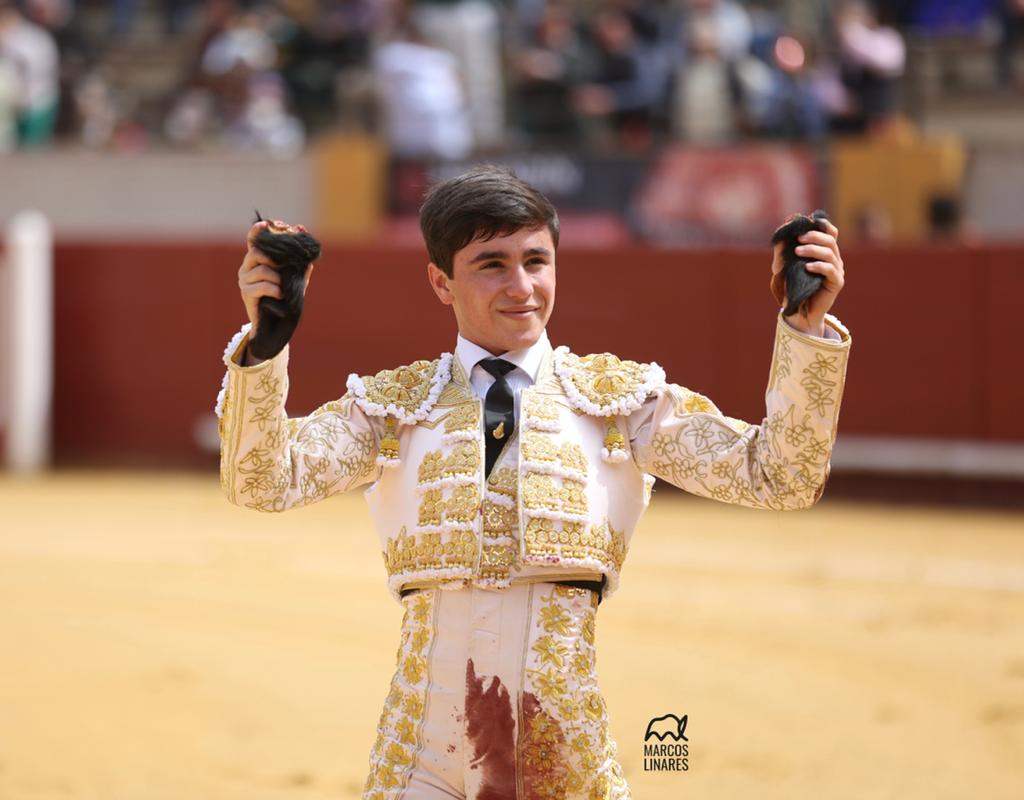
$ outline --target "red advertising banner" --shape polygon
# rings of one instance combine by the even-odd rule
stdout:
[[[764,245],[786,216],[795,212],[809,213],[821,204],[813,152],[806,149],[781,146],[747,146],[735,149],[700,149],[679,146],[666,148],[655,161],[634,198],[635,220],[645,240],[650,244],[675,246]]]

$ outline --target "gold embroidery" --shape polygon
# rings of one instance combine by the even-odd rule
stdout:
[[[538,431],[526,431],[521,438],[522,458],[526,461],[550,463],[558,460],[559,451],[553,437],[546,433]]]
[[[769,391],[777,389],[780,383],[791,374],[793,358],[791,348],[792,337],[781,332],[790,327],[784,322],[779,318],[771,369],[768,384]]]
[[[392,417],[388,415],[385,419],[385,431],[380,443],[380,454],[381,458],[391,461],[399,459],[399,443],[396,432],[396,420]]]
[[[486,534],[492,537],[500,535],[511,536],[517,523],[517,516],[515,507],[507,507],[486,499],[482,502],[482,510],[484,530]]]
[[[540,608],[540,618],[538,623],[547,633],[555,633],[568,637],[571,619],[568,611],[557,602],[555,594],[553,592]]]
[[[363,788],[363,798],[378,800],[394,797],[393,791],[404,784],[421,742],[426,693],[430,680],[427,652],[432,644],[435,630],[432,618],[437,590],[426,589],[404,599],[405,609],[402,624],[401,641],[396,654],[396,666],[377,726],[377,735],[369,754],[369,772]]]
[[[597,691],[587,692],[585,696],[583,707],[584,714],[593,721],[599,721],[606,715],[606,707],[602,697]]]
[[[783,510],[807,507],[821,494],[822,476],[827,472],[832,440],[816,435],[822,433],[822,424],[814,422],[810,413],[803,413],[798,419],[796,405],[790,402],[784,409],[774,409],[758,429],[723,416],[690,417],[667,425],[652,437],[652,471],[681,488],[724,502]],[[833,388],[827,380],[818,385],[819,393],[807,392],[812,401],[811,410],[819,410],[813,400],[829,406]],[[825,420],[826,430],[835,426]],[[805,374],[805,381],[817,380]]]
[[[524,665],[524,687],[518,746],[522,770],[524,799],[582,797],[620,800],[629,796],[629,790],[616,759],[617,747],[608,734],[607,708],[597,684],[594,638],[595,604],[580,599],[583,593],[596,597],[591,591],[555,585],[541,595],[531,628],[527,661]]]
[[[444,509],[444,504],[442,498],[442,491],[439,489],[430,489],[425,491],[421,500],[418,517],[418,523],[420,527],[426,527],[440,525],[442,513]]]
[[[603,529],[599,537],[585,521],[589,511],[586,482],[572,477],[530,471],[527,465],[522,476],[523,508],[525,529],[522,533],[522,551],[526,560],[547,561],[555,557],[559,559],[579,559],[598,562],[593,566],[614,564],[616,559],[606,549]],[[524,461],[537,464],[558,462],[569,474],[577,473],[587,477],[589,466],[580,444],[572,442],[557,443],[554,435],[544,431],[530,431],[525,444]]]
[[[475,518],[479,505],[478,487],[474,485],[455,486],[445,504],[446,520],[460,522],[470,522]]]
[[[586,598],[588,602],[592,602],[596,607],[597,601],[597,594],[587,588],[564,585],[554,585],[554,593],[560,596],[569,598],[577,596]]]
[[[650,365],[622,359],[609,353],[592,354],[582,357],[567,351],[562,357],[568,372],[567,379],[585,399],[598,406],[605,406],[619,399],[635,395],[648,380],[651,369]],[[561,377],[566,378],[564,372]]]
[[[609,538],[606,549],[616,571],[620,572],[624,563],[628,550],[628,544],[627,544],[624,531],[616,531],[609,522],[608,526]]]
[[[485,543],[482,548],[479,574],[479,578],[490,579],[500,579],[508,577],[509,572],[515,561],[515,548],[509,544],[493,544]]]
[[[718,410],[708,397],[686,388],[676,385],[670,385],[668,392],[675,402],[674,411],[678,416],[695,413],[705,413],[718,414]]]
[[[409,365],[389,370],[383,370],[372,376],[363,376],[362,380],[366,390],[366,400],[385,406],[393,404],[408,414],[415,413],[427,398],[430,392],[432,380],[440,363],[440,359],[429,360],[419,360]]]
[[[531,800],[562,798],[567,795],[567,768],[559,754],[562,743],[561,731],[550,715],[541,709],[531,707],[524,715],[520,748],[525,798]]]
[[[561,446],[559,452],[559,458],[561,465],[567,469],[576,471],[586,475],[588,470],[588,462],[580,445],[569,442],[564,442]]]
[[[548,397],[533,392],[528,393],[524,393],[525,402],[523,412],[524,416],[537,419],[546,422],[555,422],[560,418],[560,413],[558,404]]]
[[[480,454],[479,447],[476,441],[463,441],[456,444],[444,462],[443,475],[448,476],[459,474],[463,475],[467,474],[473,475],[478,471],[480,464]]]
[[[424,650],[430,639],[429,634],[426,629],[420,628],[412,635],[410,640],[413,651],[420,653]]]
[[[508,499],[507,504],[485,497],[481,504],[484,540],[481,549],[481,557],[478,578],[492,585],[505,585],[509,581],[511,570],[519,564],[519,549],[517,543],[507,541],[499,544],[492,541],[499,538],[515,540],[517,536],[518,514],[515,502],[517,491],[515,470],[507,467],[493,469],[487,481],[488,492]]]
[[[564,668],[568,654],[568,647],[550,635],[546,635],[537,639],[534,643],[532,648],[537,654],[541,664],[549,664],[559,669]]]
[[[488,488],[493,492],[515,498],[517,489],[517,474],[515,469],[507,467],[499,467],[492,470],[488,480]]]
[[[441,476],[444,462],[442,453],[439,449],[425,454],[424,458],[418,469],[418,482],[422,484],[429,483],[438,480]]]
[[[571,480],[563,480],[562,491],[562,507],[565,512],[575,514],[587,514],[587,501],[585,484],[579,481]]]
[[[480,405],[476,403],[462,403],[444,417],[445,433],[468,430],[475,431],[479,428],[480,420]]]
[[[443,532],[421,532],[414,535],[408,534],[404,526],[397,536],[388,540],[383,556],[389,577],[426,570],[437,570],[449,568],[470,568],[474,565],[477,546],[475,534],[471,531],[457,530]]]
[[[582,629],[582,634],[585,641],[592,646],[595,644],[595,627],[596,615],[592,612],[584,617]]]
[[[542,699],[559,701],[566,692],[566,677],[557,670],[550,668],[544,671],[538,670],[530,670],[533,675],[533,684]]]
[[[276,512],[312,503],[365,482],[375,471],[376,438],[372,430],[360,429],[348,418],[353,400],[351,395],[323,404],[307,417],[288,419],[283,406],[286,381],[274,376],[269,365],[250,390],[246,391],[246,375],[230,375],[221,422],[221,483],[234,502],[259,511]]]
[[[836,404],[833,393],[838,384],[838,380],[830,380],[826,377],[830,374],[838,374],[839,368],[836,363],[838,355],[826,356],[819,352],[815,352],[815,362],[804,367],[802,373],[801,385],[806,389],[809,399],[808,410],[815,411],[822,416],[826,415],[828,407]]]
[[[452,380],[447,383],[442,390],[433,408],[459,407],[465,404],[472,403],[476,400],[476,396],[469,390],[456,380],[455,372],[456,372],[457,359],[453,359],[453,373]]]
[[[625,439],[615,422],[615,417],[610,417],[607,422],[606,433],[604,440],[604,446],[610,452],[625,449]]]
[[[605,522],[588,526],[581,522],[558,522],[543,518],[531,518],[527,523],[523,536],[527,554],[541,557],[553,555],[566,558],[597,560],[600,564],[620,572],[628,550],[624,531],[615,530]]]
[[[540,509],[556,510],[561,503],[558,489],[552,476],[539,473],[525,473],[522,478],[523,503],[525,508],[533,510]]]
[[[571,670],[581,679],[586,677],[591,674],[594,668],[594,661],[590,650],[582,652],[577,652],[572,659]]]

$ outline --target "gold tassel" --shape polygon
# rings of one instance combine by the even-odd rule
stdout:
[[[388,415],[385,419],[385,432],[380,443],[380,452],[377,460],[379,464],[390,466],[396,465],[400,462],[399,453],[399,441],[396,435],[396,420]]]
[[[613,417],[609,417],[604,442],[604,447],[601,454],[603,460],[609,463],[617,463],[628,459],[628,454],[625,445],[625,441],[624,437],[618,428]]]
[[[621,449],[625,447],[625,441],[615,422],[614,418],[609,418],[606,434],[604,440],[604,445],[610,452],[614,450]]]

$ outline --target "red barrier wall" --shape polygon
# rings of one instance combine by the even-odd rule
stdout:
[[[139,244],[63,242],[56,251],[56,355],[54,441],[57,463],[135,463],[179,465],[216,463],[216,454],[201,451],[194,434],[197,421],[212,411],[223,371],[220,356],[228,339],[245,319],[237,287],[237,270],[244,252],[239,245],[168,242]],[[843,251],[849,278],[834,312],[850,329],[854,339],[839,427],[843,433],[1024,441],[1024,374],[1016,318],[1024,291],[1024,249],[941,250],[916,248],[875,251],[850,248]],[[583,352],[610,350],[624,357],[660,362],[671,380],[707,394],[729,415],[760,422],[771,354],[775,307],[768,289],[769,257],[764,251],[655,251],[636,248],[611,251],[564,250],[559,254],[557,307],[548,330],[552,340]],[[426,283],[424,251],[344,248],[328,244],[311,280],[304,317],[292,344],[290,414],[300,415],[344,393],[347,372],[373,372],[453,348],[456,330],[449,310],[439,304]]]

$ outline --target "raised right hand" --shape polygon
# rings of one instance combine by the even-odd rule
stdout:
[[[260,231],[269,226],[272,231],[280,233],[302,231],[306,230],[302,225],[290,226],[278,220],[262,220],[252,225],[247,235],[247,251],[238,272],[240,292],[251,326],[250,339],[255,337],[259,320],[259,301],[262,296],[281,298],[280,276],[273,261],[254,246],[254,240]],[[303,289],[304,294],[309,283],[314,264],[310,263],[307,269]]]

